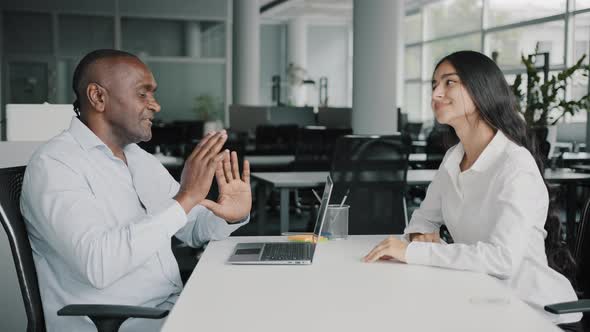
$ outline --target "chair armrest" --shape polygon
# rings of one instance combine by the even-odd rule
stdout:
[[[137,318],[160,319],[166,317],[170,311],[149,307],[118,305],[97,305],[75,304],[73,305],[68,305],[64,307],[57,312],[58,316],[91,316],[99,319],[106,318]]]
[[[555,314],[563,314],[585,312],[590,312],[590,299],[585,299],[581,300],[569,302],[565,302],[548,305],[544,306],[545,311]]]

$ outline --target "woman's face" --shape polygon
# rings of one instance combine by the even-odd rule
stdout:
[[[448,61],[444,61],[436,69],[433,76],[432,85],[432,96],[431,105],[437,121],[442,124],[450,125],[454,127],[468,120],[466,118],[478,117],[475,105],[466,89],[465,89],[458,76],[455,69]]]

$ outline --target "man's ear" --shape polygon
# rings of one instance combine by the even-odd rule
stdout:
[[[106,94],[106,90],[99,85],[95,83],[89,83],[87,87],[86,92],[87,98],[92,108],[100,112],[102,112],[105,110],[107,97]]]

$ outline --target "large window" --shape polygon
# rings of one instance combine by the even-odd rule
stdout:
[[[521,66],[521,55],[534,53],[537,46],[539,52],[550,52],[550,65],[564,65],[564,46],[565,22],[561,20],[541,24],[529,25],[517,28],[493,32],[486,35],[486,54],[491,55],[493,51],[498,53],[497,63],[502,67],[516,67]]]
[[[481,28],[482,0],[448,0],[436,2],[423,8],[425,35],[426,41],[440,37],[473,31]]]
[[[420,79],[421,75],[421,46],[416,46],[414,47],[410,47],[406,48],[404,59],[405,63],[405,77],[409,79]]]
[[[421,20],[422,15],[419,13],[406,16],[404,24],[405,30],[406,43],[411,43],[420,42],[422,39],[422,18]]]
[[[481,35],[477,33],[464,36],[436,41],[424,43],[425,55],[424,59],[425,75],[426,80],[430,81],[435,66],[438,61],[445,56],[453,52],[463,50],[481,50]]]
[[[430,106],[431,91],[430,82],[433,68],[442,57],[458,50],[475,50],[486,54],[494,59],[505,73],[508,82],[513,83],[516,74],[525,74],[525,69],[520,56],[532,54],[536,51],[550,53],[550,70],[552,74],[574,64],[584,54],[588,55],[585,60],[586,64],[590,63],[590,0],[562,0],[540,1],[514,0],[442,0],[429,3],[406,15],[405,89],[405,109],[411,121],[429,121],[433,118]],[[564,94],[569,98],[578,98],[588,93],[589,78],[577,72]],[[586,112],[581,112],[573,117],[566,117],[564,121],[586,121]]]
[[[487,18],[486,27],[495,27],[525,21],[562,14],[565,12],[566,0],[533,1],[523,0],[486,0],[486,12]]]

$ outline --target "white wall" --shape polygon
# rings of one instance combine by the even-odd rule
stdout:
[[[316,95],[319,88],[319,78],[323,76],[328,77],[328,105],[337,107],[346,106],[351,107],[350,88],[352,83],[349,78],[349,36],[350,26],[345,24],[335,24],[321,25],[314,23],[307,26],[307,71],[308,77],[316,81]],[[286,104],[288,97],[288,81],[286,77],[287,56],[286,41],[287,36],[285,23],[261,24],[261,46],[260,105],[271,105],[271,75],[279,74],[282,79],[281,86],[282,90],[281,101]],[[317,102],[315,95],[313,102]]]
[[[328,79],[328,106],[337,107],[352,106],[348,104],[348,87],[350,83],[348,79],[348,25],[318,26],[314,26],[308,26],[308,45],[307,49],[308,53],[308,73],[310,77],[316,81],[316,89],[319,90],[319,78],[325,75]]]

